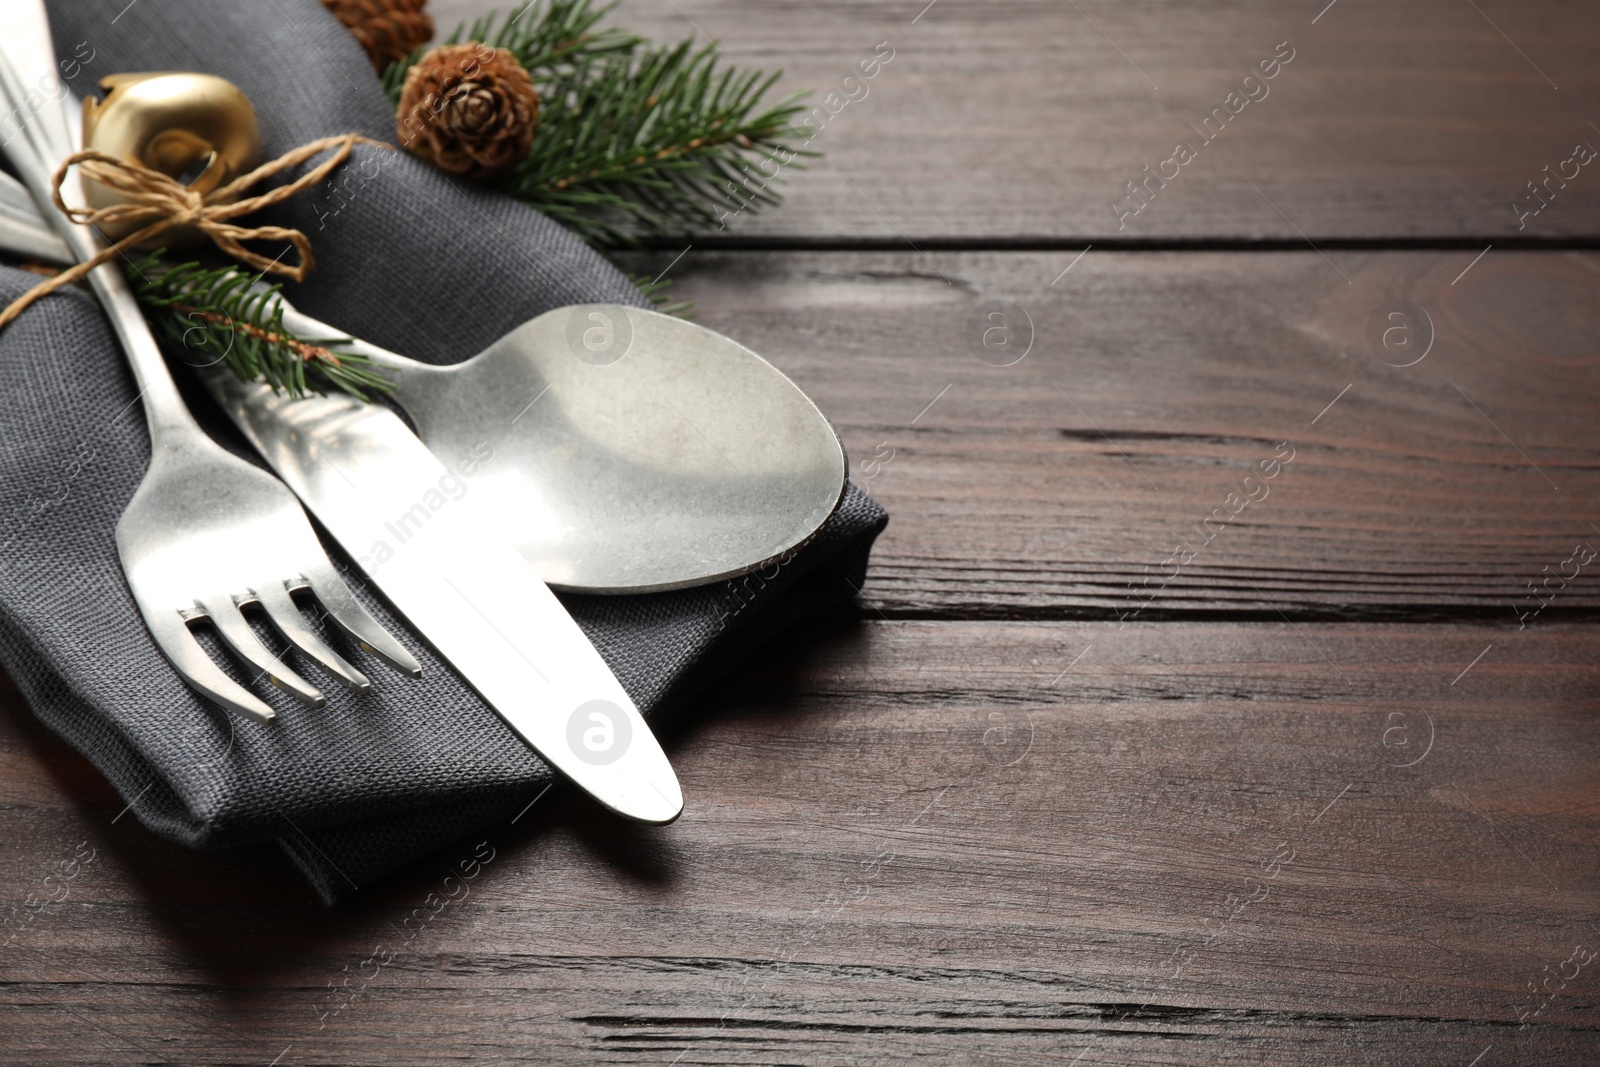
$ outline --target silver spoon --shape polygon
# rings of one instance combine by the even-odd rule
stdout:
[[[661,313],[616,305],[580,305],[555,309],[525,323],[463,363],[436,368],[356,340],[346,348],[367,355],[396,382],[396,397],[427,446],[448,465],[480,459],[471,489],[482,486],[521,551],[549,585],[584,592],[629,593],[674,589],[741,575],[782,557],[812,536],[836,509],[845,485],[845,453],[829,422],[799,388],[754,352],[709,329]],[[301,336],[337,337],[345,334],[284,304],[284,323]]]
[[[516,544],[547,585],[591,593],[639,593],[703,584],[748,573],[783,557],[811,537],[832,514],[843,494],[847,466],[842,446],[827,419],[796,385],[754,352],[711,330],[656,312],[616,305],[580,305],[555,309],[527,322],[465,362],[437,368],[357,340],[344,347],[367,355],[395,380],[397,399],[425,443],[445,464],[475,471],[467,486],[495,507]],[[284,301],[284,325],[304,337],[344,337],[346,333],[303,314]],[[0,229],[0,247],[37,256],[37,242],[27,248]],[[15,221],[31,201],[0,192]],[[33,210],[41,240],[51,231]]]

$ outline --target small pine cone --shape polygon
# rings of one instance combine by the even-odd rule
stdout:
[[[391,64],[404,58],[429,41],[434,33],[434,21],[423,10],[426,0],[322,0],[323,5],[349,30],[367,52],[374,66],[380,73]]]
[[[510,51],[473,42],[435,47],[424,55],[406,76],[396,117],[400,144],[449,173],[476,178],[488,177],[511,168],[528,154],[539,119],[539,99],[530,76]]]

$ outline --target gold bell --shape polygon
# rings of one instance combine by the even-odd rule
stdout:
[[[180,180],[204,196],[255,168],[260,158],[260,133],[254,109],[245,94],[234,84],[216,75],[182,72],[114,74],[100,80],[105,99],[86,98],[83,103],[83,146],[136,162]],[[86,201],[98,210],[126,202],[128,198],[87,177],[83,183]],[[160,233],[150,244],[177,247],[198,243],[204,237],[190,226]],[[115,240],[140,228],[139,223],[104,227],[108,238]]]

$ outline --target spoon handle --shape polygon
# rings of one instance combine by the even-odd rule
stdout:
[[[428,365],[372,344],[318,320],[300,311],[280,293],[277,298],[280,303],[284,325],[290,333],[306,338],[348,338],[339,345],[341,349],[360,354],[386,370],[400,374],[431,370]],[[255,291],[264,291],[271,287],[258,281],[251,288]]]

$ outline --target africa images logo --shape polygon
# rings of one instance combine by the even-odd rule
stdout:
[[[631,742],[631,724],[624,709],[612,701],[594,698],[578,706],[569,717],[566,733],[569,748],[579,759],[592,765],[601,766],[613,763],[624,755]]]
[[[568,315],[565,336],[570,351],[581,361],[593,366],[607,366],[621,360],[630,350],[633,336],[631,322],[625,310],[619,307],[604,305],[580,305],[572,308]]]

